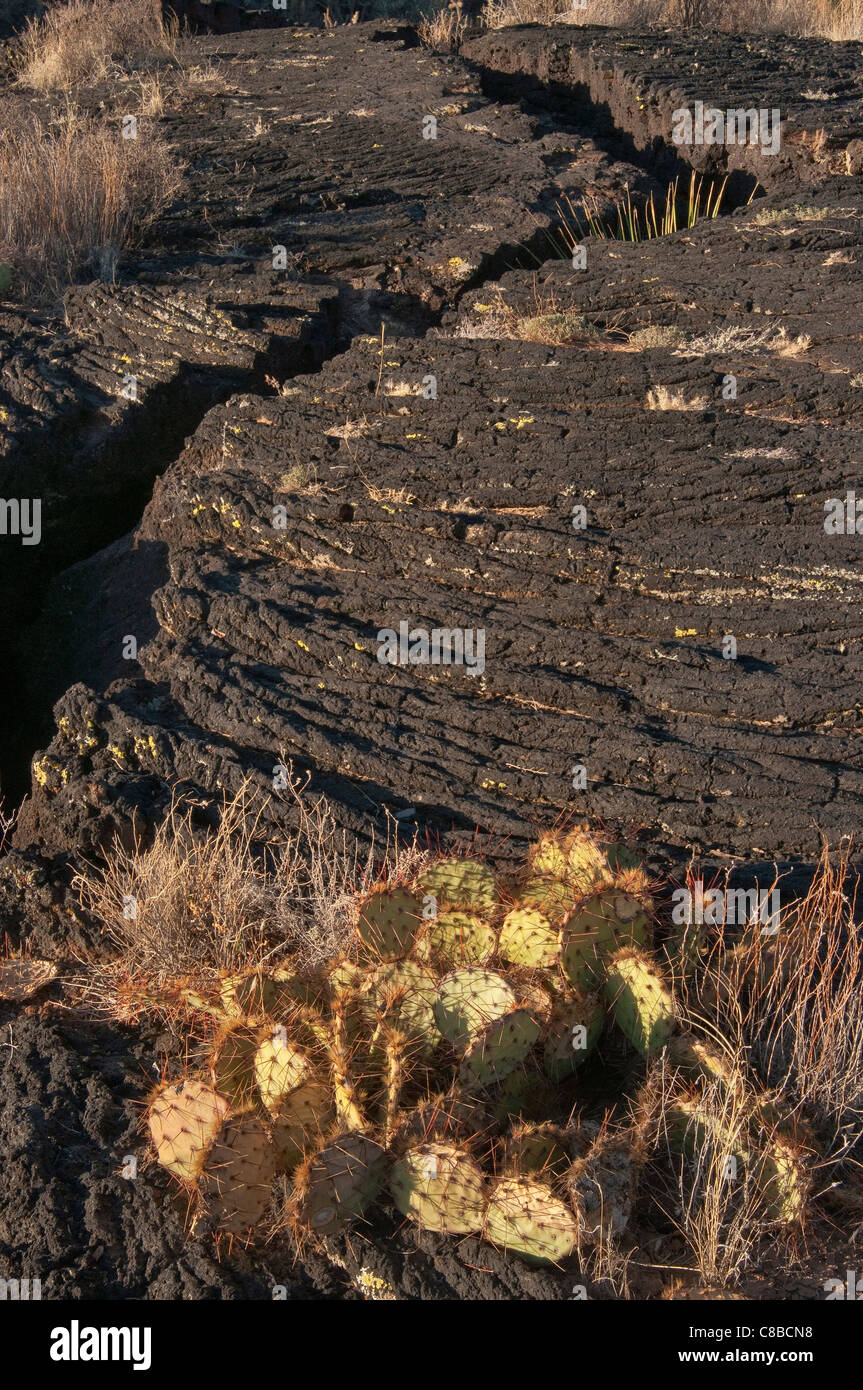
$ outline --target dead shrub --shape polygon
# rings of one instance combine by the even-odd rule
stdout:
[[[178,42],[178,25],[163,23],[158,0],[68,0],[67,4],[55,5],[39,19],[29,20],[18,43],[19,80],[22,84],[37,90],[64,90],[84,83],[100,81],[116,65],[128,66],[154,57],[169,59],[175,56]]]
[[[337,955],[354,926],[359,898],[375,881],[379,871],[396,883],[423,859],[419,852],[385,844],[378,865],[375,845],[362,859],[323,801],[310,799],[289,770],[285,797],[293,810],[297,828],[278,840],[262,831],[262,817],[270,798],[247,781],[220,806],[218,828],[208,832],[195,827],[194,812],[175,797],[170,813],[146,847],[138,842],[130,851],[117,844],[101,867],[91,866],[76,878],[74,887],[85,910],[101,923],[112,955],[93,964],[77,983],[89,1002],[121,1019],[142,1009],[157,995],[169,999],[173,987],[190,984],[202,997],[218,997],[219,983],[227,975],[248,973],[266,963],[271,969],[289,962],[298,973],[308,973]]]
[[[8,266],[12,290],[16,297],[51,298],[86,270],[111,279],[121,250],[133,243],[142,229],[177,195],[183,176],[168,145],[153,131],[141,131],[136,139],[124,140],[119,124],[113,125],[83,117],[71,107],[49,128],[36,117],[0,131],[0,262]]]

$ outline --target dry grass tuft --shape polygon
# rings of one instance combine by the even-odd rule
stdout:
[[[18,44],[19,81],[36,90],[65,90],[78,85],[102,80],[117,65],[129,66],[146,59],[175,57],[178,44],[178,25],[163,23],[159,5],[152,0],[69,0],[66,4],[54,6],[40,19],[29,20]]]
[[[137,843],[131,851],[117,844],[100,868],[92,867],[76,878],[74,886],[85,910],[103,925],[106,942],[114,949],[110,958],[93,964],[78,984],[92,1004],[120,1018],[140,1012],[154,995],[169,995],[172,987],[189,985],[203,997],[217,998],[220,981],[227,975],[248,973],[265,963],[272,967],[289,963],[299,973],[309,973],[336,955],[354,927],[358,898],[377,880],[375,846],[362,862],[322,800],[310,801],[288,766],[284,796],[297,828],[278,842],[261,831],[262,818],[271,798],[245,782],[233,798],[223,800],[217,829],[208,833],[195,828],[193,810],[184,809],[179,798],[147,847]],[[387,844],[383,853],[384,870],[395,883],[417,867],[423,855]]]
[[[634,29],[680,26],[686,28],[709,27],[720,32],[737,33],[781,32],[802,37],[820,37],[838,41],[853,41],[863,39],[863,0],[488,0],[482,12],[487,28],[499,28],[527,23],[589,25],[597,24]]]
[[[438,10],[434,15],[423,17],[416,28],[421,42],[431,49],[439,51],[455,51],[469,32],[470,24],[463,12],[462,0],[453,0],[446,8]]]
[[[140,230],[178,193],[183,176],[168,146],[153,131],[139,131],[137,139],[124,139],[119,123],[112,125],[86,118],[70,107],[56,124],[46,128],[36,117],[0,132],[0,262],[10,267],[13,292],[18,299],[29,295],[50,299],[85,270],[111,280],[121,248],[133,243]]]
[[[575,310],[559,305],[555,295],[539,287],[534,279],[533,296],[534,302],[530,312],[526,313],[508,304],[499,290],[493,304],[475,308],[473,313],[460,322],[453,336],[463,338],[504,339],[540,343],[556,346],[596,341],[602,337],[596,325]]]
[[[646,400],[647,408],[652,411],[702,411],[707,408],[707,398],[702,396],[690,398],[681,390],[664,386],[656,386],[649,391]]]
[[[681,1089],[678,1075],[666,1056],[656,1064],[641,1095],[640,1104],[653,1129],[655,1150],[666,1153],[675,1179],[659,1202],[685,1241],[704,1285],[724,1288],[739,1281],[744,1272],[756,1264],[766,1236],[777,1239],[776,1225],[766,1206],[758,1158],[752,1154],[752,1121],[755,1095],[747,1073],[743,1048],[724,1039],[710,1038],[714,1050],[719,1044],[725,1063],[725,1075],[701,1082],[691,1096],[684,1155],[679,1153],[681,1133]],[[668,1143],[671,1129],[678,1131],[675,1144]]]
[[[721,1002],[730,996],[742,1001],[742,1026],[756,1066],[768,1082],[782,1088],[790,1103],[801,1105],[837,1159],[857,1148],[858,1161],[863,1140],[863,935],[855,921],[858,878],[851,868],[851,844],[844,841],[832,861],[825,846],[818,869],[806,897],[783,913],[779,930],[774,937],[757,934],[739,946],[723,970],[729,985],[720,998],[721,1015],[727,1018],[730,1004]]]

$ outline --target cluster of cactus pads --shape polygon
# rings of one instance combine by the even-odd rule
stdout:
[[[288,1217],[298,1234],[336,1235],[379,1202],[389,1202],[420,1228],[456,1236],[475,1235],[533,1262],[562,1261],[580,1244],[627,1227],[646,1144],[636,1123],[621,1131],[570,1122],[579,1083],[576,1074],[607,1028],[615,1028],[643,1058],[654,1058],[672,1042],[682,1078],[678,1114],[667,1127],[669,1142],[685,1155],[698,1124],[697,1079],[723,1065],[706,1047],[679,1033],[674,992],[652,951],[651,903],[646,875],[633,854],[619,846],[602,847],[584,827],[547,836],[535,846],[519,881],[498,881],[485,863],[465,858],[440,860],[410,884],[376,889],[360,902],[354,937],[344,955],[313,976],[262,970],[224,980],[219,1001],[192,1000],[220,1020],[207,1070],[156,1091],[147,1116],[158,1161],[190,1189],[220,1230],[247,1237],[265,1222],[276,1173],[289,1175]],[[778,1219],[795,1219],[803,1190],[797,1165],[778,1150],[766,1178]]]

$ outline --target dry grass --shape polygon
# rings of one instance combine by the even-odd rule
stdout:
[[[171,999],[171,991],[190,985],[201,997],[216,1000],[223,977],[289,962],[299,973],[308,973],[337,954],[355,924],[357,899],[376,879],[376,850],[361,861],[322,800],[310,799],[288,765],[285,813],[292,811],[297,828],[278,841],[262,831],[262,817],[271,799],[247,782],[221,805],[218,828],[208,833],[195,828],[194,813],[175,799],[171,812],[147,846],[138,844],[130,851],[117,844],[101,868],[91,867],[74,881],[83,908],[103,925],[105,942],[114,950],[109,959],[93,964],[78,984],[91,1003],[119,1018],[135,1016],[155,998]],[[418,866],[422,855],[386,844],[382,857],[385,872],[395,883]]]
[[[799,356],[811,348],[811,338],[807,335],[791,336],[785,326],[769,324],[758,328],[745,325],[731,325],[723,324],[711,332],[700,334],[687,334],[675,325],[653,325],[634,330],[627,336],[630,346],[639,350],[666,349],[675,356],[686,357],[725,355],[730,353],[750,355],[774,354],[789,357]]]
[[[854,919],[858,881],[850,866],[851,845],[845,842],[832,861],[825,847],[818,870],[807,896],[784,913],[776,937],[756,935],[733,952],[723,970],[729,985],[719,998],[741,1000],[742,1027],[758,1069],[768,1082],[780,1087],[792,1105],[800,1104],[836,1158],[857,1149],[857,1159],[862,1161],[863,1121],[863,939]],[[727,1019],[732,1005],[720,1003],[722,1017]]]
[[[21,37],[18,50],[19,78],[22,84],[37,90],[66,90],[84,83],[96,82],[107,76],[117,65],[128,66],[144,59],[175,57],[178,41],[177,25],[164,25],[154,0],[68,0],[67,4],[51,7],[41,19],[29,21]]]
[[[753,1112],[761,1099],[749,1078],[743,1045],[713,1036],[709,1045],[723,1057],[725,1073],[683,1091],[678,1074],[666,1055],[655,1065],[639,1098],[639,1112],[650,1120],[655,1150],[665,1154],[675,1178],[658,1202],[683,1238],[703,1284],[723,1288],[737,1283],[745,1271],[756,1265],[766,1238],[777,1239],[777,1224],[770,1213],[762,1177],[762,1155],[753,1151]],[[757,1135],[766,1149],[771,1136]],[[680,1111],[682,1094],[689,1109]],[[674,1143],[669,1140],[672,1130],[677,1131]],[[681,1132],[685,1151],[681,1153]]]
[[[686,27],[706,27],[723,32],[778,32],[805,37],[821,37],[839,41],[863,39],[863,0],[586,0],[582,3],[572,3],[568,0],[488,0],[483,10],[483,18],[487,28],[498,28],[527,23],[589,25],[596,24],[630,28],[658,28],[675,25]]]
[[[453,336],[461,338],[502,339],[542,343],[555,346],[598,341],[601,335],[596,326],[584,316],[572,309],[560,306],[554,294],[538,287],[534,279],[533,294],[534,303],[529,313],[508,304],[499,290],[493,304],[475,307],[474,312],[460,322]]]
[[[112,125],[85,118],[69,106],[61,119],[48,128],[35,118],[0,132],[0,262],[10,266],[13,294],[49,299],[85,270],[111,279],[120,253],[178,192],[183,177],[168,146],[153,132],[139,130],[137,139],[124,139],[119,123]]]
[[[647,408],[652,411],[701,411],[707,408],[707,398],[702,396],[691,398],[686,396],[683,390],[660,385],[651,389],[648,393],[646,400]]]
[[[423,17],[416,28],[421,42],[431,49],[441,51],[452,51],[458,48],[469,32],[470,24],[464,14],[461,0],[454,0],[447,7],[438,11],[433,15]]]

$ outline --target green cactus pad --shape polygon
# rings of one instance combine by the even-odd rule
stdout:
[[[255,1078],[260,1097],[267,1110],[274,1114],[278,1109],[284,1097],[302,1085],[311,1076],[312,1064],[305,1051],[285,1039],[280,1029],[276,1028],[265,1036],[258,1046],[254,1059]]]
[[[627,874],[642,869],[641,857],[634,851],[622,844],[618,843],[606,847],[605,854],[608,864],[614,875]]]
[[[227,1120],[207,1156],[202,1179],[202,1192],[208,1200],[209,1209],[219,1229],[227,1233],[244,1235],[261,1222],[269,1207],[276,1168],[274,1149],[269,1135],[260,1120],[254,1114],[243,1114]]]
[[[536,1114],[537,1100],[542,1091],[543,1080],[540,1074],[530,1069],[527,1063],[524,1069],[517,1069],[484,1096],[494,1120],[497,1124],[504,1125],[513,1121],[532,1119]]]
[[[604,991],[615,1022],[631,1043],[644,1057],[661,1049],[671,1037],[675,1027],[674,999],[649,956],[632,951],[624,951],[611,958],[608,967]]]
[[[442,978],[434,1006],[435,1021],[443,1037],[459,1050],[463,1050],[495,1019],[513,1010],[516,1002],[512,989],[500,974],[478,967],[464,967]]]
[[[551,966],[558,959],[560,952],[559,933],[542,913],[536,909],[518,907],[508,914],[502,924],[499,946],[500,954],[511,964],[531,969]]]
[[[320,1137],[331,1125],[334,1115],[333,1095],[330,1086],[321,1078],[312,1075],[296,1089],[285,1095],[274,1112],[272,1135],[279,1167],[284,1170],[290,1170],[302,1161],[307,1152],[319,1143]]]
[[[485,1087],[501,1081],[516,1069],[528,1054],[539,1036],[540,1027],[529,1009],[519,1008],[500,1016],[487,1026],[473,1041],[463,1057],[459,1070],[459,1079],[462,1085]]]
[[[553,878],[567,885],[568,890],[576,897],[584,895],[599,886],[610,884],[613,876],[607,857],[595,838],[586,826],[580,826],[566,833],[553,833],[542,838],[531,857],[531,866],[534,874]]]
[[[397,1209],[424,1229],[456,1235],[478,1232],[482,1225],[485,1206],[485,1185],[482,1171],[468,1154],[453,1146],[432,1142],[409,1149],[394,1165],[391,1180],[391,1192]]]
[[[553,1263],[566,1259],[575,1247],[579,1232],[577,1219],[568,1206],[553,1194],[545,1184],[534,1179],[502,1178],[495,1185],[492,1191],[483,1227],[483,1237],[509,1253],[516,1253],[532,1263]]]
[[[533,878],[527,881],[518,896],[517,907],[538,911],[553,927],[560,928],[571,912],[578,896],[569,886],[554,878]]]
[[[405,889],[375,891],[361,905],[358,923],[358,936],[371,955],[381,960],[395,960],[406,956],[411,949],[422,919],[422,905],[416,897]]]
[[[270,1014],[280,999],[280,988],[278,980],[260,970],[243,975],[230,977],[223,981],[221,992],[222,1003],[226,1013],[231,1017],[257,1017]]]
[[[766,1219],[787,1225],[802,1223],[805,1213],[809,1186],[807,1173],[799,1153],[779,1136],[774,1136],[767,1148],[757,1161],[757,1181],[764,1202]]]
[[[570,1169],[570,1160],[565,1133],[552,1124],[546,1123],[541,1125],[519,1124],[514,1127],[505,1144],[504,1171],[509,1176],[519,1177],[544,1175],[557,1176]]]
[[[430,895],[435,898],[439,913],[450,908],[480,913],[493,909],[498,902],[498,892],[493,873],[487,866],[476,861],[452,858],[440,861],[425,872],[419,880],[419,889],[423,895]]]
[[[336,1234],[351,1220],[364,1214],[378,1196],[386,1176],[386,1155],[381,1146],[368,1136],[358,1132],[346,1132],[326,1145],[305,1167],[297,1177],[296,1214],[299,1223],[319,1236]]]
[[[209,1086],[199,1081],[190,1079],[175,1086],[166,1086],[155,1096],[148,1110],[148,1123],[159,1163],[181,1180],[191,1182],[198,1177],[208,1150],[218,1134],[229,1110],[229,1102]]]
[[[547,1075],[552,1081],[559,1082],[574,1073],[592,1051],[602,1032],[605,1012],[596,996],[585,994],[575,999],[563,1000],[556,1006],[546,1030],[543,1052],[543,1064]]]
[[[693,1158],[707,1145],[711,1144],[727,1157],[733,1156],[741,1165],[749,1162],[750,1155],[743,1136],[736,1130],[732,1132],[696,1098],[680,1097],[665,1107],[662,1113],[663,1133],[670,1152]]]
[[[212,1063],[212,1078],[215,1089],[230,1100],[234,1108],[242,1109],[249,1105],[255,1096],[256,1085],[255,1062],[258,1043],[256,1032],[242,1025],[232,1025],[224,1030],[217,1041]]]
[[[412,1050],[417,1049],[424,1054],[430,1054],[439,1043],[439,1033],[435,1022],[434,1005],[437,995],[438,985],[433,973],[412,959],[384,964],[375,971],[362,1002],[363,1011],[370,1027],[383,1020],[403,1034]]]
[[[462,965],[483,964],[490,959],[496,949],[496,936],[492,927],[479,917],[453,910],[441,913],[429,922],[428,930],[421,942],[421,952],[423,956],[436,960],[444,967],[455,968]]]
[[[604,892],[587,898],[568,919],[561,933],[561,964],[570,982],[578,988],[589,986],[600,971],[603,958],[627,945],[645,945],[648,933],[647,918],[637,898],[616,892]]]

